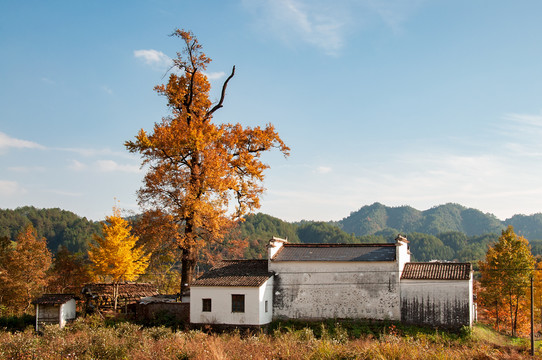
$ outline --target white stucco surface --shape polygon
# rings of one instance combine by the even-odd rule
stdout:
[[[412,323],[426,324],[434,326],[455,327],[459,327],[464,325],[471,326],[474,319],[474,313],[472,287],[472,277],[471,280],[401,280],[402,316],[404,321]]]
[[[354,319],[381,319],[400,320],[400,302],[398,269],[396,262],[320,262],[270,261],[270,270],[275,272],[274,305],[273,311],[275,318],[316,320],[333,318]]]

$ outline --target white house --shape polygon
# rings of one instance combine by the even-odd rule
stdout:
[[[191,284],[190,297],[190,319],[192,324],[219,324],[243,326],[259,326],[271,323],[272,317],[273,283],[274,285],[273,273],[268,271],[267,260],[231,260],[222,262]]]
[[[275,319],[321,320],[326,319],[363,319],[390,320],[441,327],[455,328],[472,324],[473,315],[472,292],[472,272],[470,264],[443,263],[411,263],[408,242],[405,237],[398,236],[395,243],[369,244],[290,244],[285,239],[271,238],[268,247],[268,260],[244,260],[226,261],[205,274],[191,285],[190,319],[192,324],[265,325]]]
[[[67,322],[76,319],[76,305],[75,296],[71,294],[45,294],[33,301],[35,305],[36,320],[35,327],[36,331],[40,331],[43,325],[58,324],[62,329],[66,324]]]

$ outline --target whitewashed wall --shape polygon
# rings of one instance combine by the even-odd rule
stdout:
[[[272,300],[273,278],[271,278],[260,287],[213,287],[191,286],[190,317],[191,324],[216,324],[239,325],[263,325],[269,323],[272,318],[272,311],[273,307]],[[233,313],[231,310],[231,294],[238,294],[245,295],[245,313]],[[202,301],[205,297],[211,299],[212,305],[211,312],[202,312]],[[268,309],[267,314],[265,311],[265,301],[268,301]]]
[[[415,324],[446,327],[449,328],[459,328],[462,326],[471,326],[474,319],[473,297],[472,290],[472,280],[401,280],[401,313],[402,321],[409,323]]]
[[[65,326],[68,320],[72,320],[76,318],[76,302],[73,298],[67,302],[61,305],[60,310],[60,326],[61,328]]]
[[[352,319],[381,319],[400,320],[400,290],[398,266],[398,262],[337,262],[321,261],[317,262],[270,261],[269,270],[275,272],[274,303],[273,311],[276,319],[299,319],[314,320],[335,318]]]

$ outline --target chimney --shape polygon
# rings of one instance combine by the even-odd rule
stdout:
[[[268,260],[271,260],[273,257],[286,242],[287,244],[287,239],[284,239],[276,237],[272,237],[269,241],[268,246],[267,244],[268,254]]]

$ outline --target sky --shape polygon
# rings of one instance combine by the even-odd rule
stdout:
[[[139,156],[127,152],[123,143],[134,138],[139,129],[152,130],[153,124],[168,115],[165,100],[153,91],[153,87],[166,81],[170,60],[183,48],[179,39],[168,36],[177,28],[193,31],[212,61],[207,70],[212,87],[211,98],[216,102],[223,82],[235,64],[235,77],[229,82],[224,107],[215,113],[214,121],[261,127],[271,122],[292,152],[286,159],[278,151],[262,156],[268,165],[260,211],[287,221],[310,220],[340,220],[365,205],[379,202],[388,206],[408,205],[420,210],[451,202],[475,208],[504,220],[516,214],[530,214],[542,212],[542,2],[538,0],[504,1],[454,0],[243,0],[217,1],[152,0],[144,1],[2,0],[0,4],[0,209],[30,205],[40,208],[61,208],[96,221],[110,215],[116,203],[127,213],[139,213],[136,193],[144,175]]]

